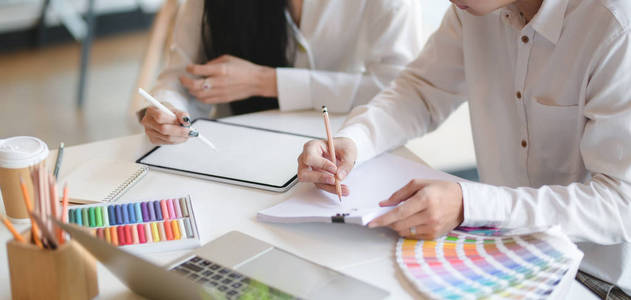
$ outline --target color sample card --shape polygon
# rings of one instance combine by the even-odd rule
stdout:
[[[122,247],[133,252],[169,251],[197,247],[200,243],[198,231],[190,197],[187,197],[106,205],[106,204],[75,206],[68,210],[69,222],[81,226],[89,228],[93,235],[115,246]]]
[[[540,233],[517,236],[498,236],[500,229],[482,228],[478,230],[454,231],[439,239],[426,241],[420,240],[400,239],[396,249],[397,262],[409,280],[423,293],[432,298],[441,299],[474,299],[498,297],[512,299],[539,299],[546,298],[553,293],[567,272],[579,263],[552,245],[550,237]],[[567,248],[576,248],[572,245]]]

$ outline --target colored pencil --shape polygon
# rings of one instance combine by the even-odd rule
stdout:
[[[33,212],[32,202],[31,202],[27,187],[22,178],[20,178],[20,183],[23,196],[23,201],[24,199],[26,209],[28,214],[31,219],[31,224],[32,238],[38,248],[42,249],[43,247],[40,238],[39,230],[37,225],[33,219],[30,214]]]
[[[60,169],[63,158],[64,150],[64,142],[60,143],[59,149],[58,149],[56,161],[54,169],[53,174],[56,180],[58,178],[58,174]]]
[[[42,230],[42,235],[46,238],[48,246],[52,249],[56,249],[58,244],[57,240],[50,230],[48,230],[47,226],[45,226],[43,218],[39,215],[35,213],[31,213],[31,215],[36,222],[40,227]]]
[[[61,219],[63,223],[67,223],[68,221],[68,187],[67,182],[64,186],[63,192],[62,205],[62,212]],[[60,244],[64,244],[65,240],[65,238],[63,232],[64,231],[60,231],[60,235],[59,238]]]
[[[13,235],[15,239],[16,240],[22,243],[26,243],[26,241],[24,239],[17,231],[14,227],[12,223],[4,216],[1,214],[0,213],[0,218],[1,220],[7,228]]]
[[[322,106],[322,112],[324,120],[327,137],[328,143],[328,149],[330,157],[332,162],[337,165],[336,155],[335,151],[333,138],[328,114],[328,110],[326,106]],[[342,201],[342,193],[341,184],[339,178],[335,176],[336,191],[340,202]]]

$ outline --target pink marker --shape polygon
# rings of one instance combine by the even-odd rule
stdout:
[[[147,241],[147,243],[153,243],[153,240],[150,225],[149,223],[145,223],[144,226],[145,237]]]
[[[170,219],[166,202],[165,200],[160,200],[160,203],[162,212],[163,220],[167,220]]]
[[[173,201],[173,199],[169,199],[168,201],[167,199],[167,205],[169,213],[170,219],[177,219],[176,214],[174,210]]]
[[[178,200],[177,199],[173,199],[174,207],[176,214],[176,218],[180,219],[181,217],[182,219],[182,214],[180,204]]]
[[[132,239],[134,244],[138,244],[139,242],[139,235],[137,230],[137,226],[132,225],[131,229],[132,233]]]

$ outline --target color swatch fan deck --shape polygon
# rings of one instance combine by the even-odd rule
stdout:
[[[520,235],[511,235],[501,230],[489,229],[476,230],[469,228],[454,231],[439,239],[426,241],[421,240],[399,239],[396,248],[397,262],[406,277],[425,295],[435,299],[475,299],[488,298],[517,299],[563,299],[576,273],[583,254],[576,247],[558,228],[554,227],[543,232]]]

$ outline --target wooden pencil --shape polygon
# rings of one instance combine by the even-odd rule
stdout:
[[[63,192],[62,205],[62,211],[61,220],[64,224],[68,222],[68,187],[67,182],[64,186]],[[64,244],[65,240],[64,232],[61,229],[60,232],[59,238],[60,244]]]
[[[15,239],[16,240],[23,243],[27,243],[26,242],[23,237],[19,234],[12,224],[6,217],[1,214],[0,213],[0,218],[7,228],[13,235]]]
[[[58,244],[56,237],[52,234],[52,232],[48,230],[47,226],[45,226],[42,216],[35,213],[30,214],[36,222],[40,227],[42,230],[42,234],[45,238],[50,249],[56,249]]]
[[[24,199],[26,209],[28,214],[31,219],[31,224],[32,238],[37,247],[42,248],[43,248],[43,246],[40,239],[39,229],[32,217],[31,214],[33,211],[32,202],[31,202],[27,187],[22,178],[20,178],[20,183],[23,196],[23,201]]]

